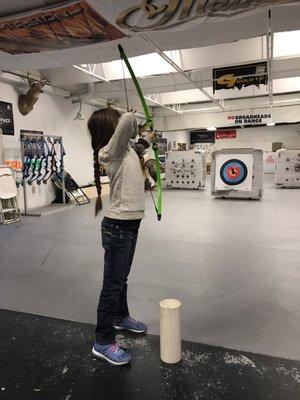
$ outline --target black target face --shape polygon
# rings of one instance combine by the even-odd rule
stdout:
[[[236,159],[230,159],[223,164],[220,170],[220,176],[223,182],[227,185],[235,186],[240,184],[246,180],[248,173],[247,167],[243,161]]]

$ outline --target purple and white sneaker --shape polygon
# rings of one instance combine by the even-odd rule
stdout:
[[[115,321],[114,326],[115,330],[126,330],[130,332],[141,334],[146,332],[147,330],[147,326],[143,323],[136,320],[130,316],[129,316],[124,319],[119,321]]]
[[[131,359],[131,355],[118,346],[117,343],[115,343],[107,345],[103,345],[96,343],[95,344],[92,350],[93,355],[97,357],[105,360],[109,363],[115,366],[121,366],[130,363]]]

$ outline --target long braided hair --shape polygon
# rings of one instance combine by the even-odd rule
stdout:
[[[95,217],[103,208],[101,194],[102,189],[100,177],[100,166],[98,158],[98,154],[100,149],[107,145],[113,135],[119,119],[121,114],[116,110],[109,107],[107,108],[98,110],[93,113],[89,119],[88,124],[88,128],[91,135],[91,144],[93,149],[94,169],[94,179],[97,190],[98,195],[96,200],[95,209]]]

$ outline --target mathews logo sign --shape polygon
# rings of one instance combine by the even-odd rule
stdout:
[[[266,85],[268,80],[267,69],[267,62],[259,62],[261,63],[250,64],[242,66],[237,66],[225,68],[213,69],[213,85],[214,93],[216,90],[231,89],[238,88],[239,90],[243,87],[246,87],[254,85],[258,87],[262,84]]]
[[[171,28],[182,24],[197,18],[216,17],[231,17],[257,8],[290,3],[296,3],[300,0],[228,0],[224,1],[216,0],[170,0],[162,5],[153,0],[144,0],[139,4],[135,5],[121,12],[115,22],[122,28],[137,32],[151,30],[155,30]],[[134,25],[135,21],[139,21],[139,25]]]

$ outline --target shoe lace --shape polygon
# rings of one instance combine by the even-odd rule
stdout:
[[[137,320],[130,316],[130,318],[131,322],[135,324],[136,326],[139,322]]]
[[[110,346],[110,350],[115,354],[118,355],[122,354],[123,351],[122,350],[117,344],[118,343],[114,343]]]

